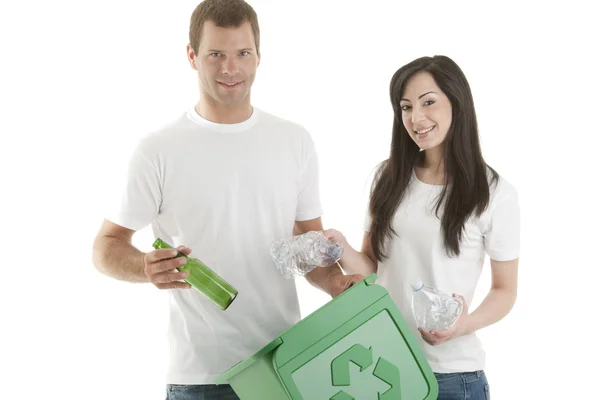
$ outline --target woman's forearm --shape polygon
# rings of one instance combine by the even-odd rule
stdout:
[[[350,246],[347,246],[344,250],[342,257],[340,260],[340,265],[346,274],[359,274],[364,276],[368,276],[377,271],[377,263],[370,259],[365,253],[359,252]]]
[[[512,308],[516,300],[516,290],[505,289],[501,288],[492,288],[479,307],[469,314],[465,326],[465,332],[462,333],[467,335],[475,332],[483,328],[498,322],[508,314]]]

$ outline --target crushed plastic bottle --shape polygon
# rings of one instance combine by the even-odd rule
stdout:
[[[319,266],[325,267],[335,264],[341,258],[343,251],[342,246],[336,242],[325,238],[321,232],[312,231],[304,234],[284,239],[278,240],[272,243],[270,253],[279,271],[288,279],[296,275],[303,276]]]
[[[445,293],[439,291],[433,288],[425,286],[421,280],[417,280],[410,285],[413,291],[412,302],[412,307],[413,313],[417,326],[426,330],[445,330],[450,328],[454,324],[461,314],[463,310],[463,306],[462,302]]]

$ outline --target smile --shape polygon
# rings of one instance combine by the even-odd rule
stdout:
[[[414,131],[419,135],[423,135],[428,133],[434,129],[435,127],[435,125],[432,126],[428,128],[417,131]]]
[[[242,82],[218,82],[220,86],[227,88],[227,89],[232,88],[238,87]]]

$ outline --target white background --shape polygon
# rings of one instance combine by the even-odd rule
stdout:
[[[598,163],[599,32],[592,8],[587,2],[463,2],[288,0],[253,0],[262,28],[262,58],[253,92],[254,105],[307,126],[313,136],[320,155],[325,227],[340,229],[357,248],[361,244],[365,183],[374,166],[388,155],[392,117],[388,88],[390,77],[402,65],[422,55],[447,54],[463,68],[473,90],[485,159],[519,190],[522,215],[522,246],[518,302],[509,317],[479,333],[488,352],[487,372],[494,400],[595,398],[598,355],[596,326],[598,273]],[[186,62],[187,29],[196,1],[4,1],[0,7],[0,150],[2,174],[0,238],[2,242],[0,373],[0,399],[34,399],[55,396],[64,399],[163,399],[166,351],[167,294],[150,285],[123,283],[99,274],[91,264],[91,244],[103,217],[107,197],[114,194],[110,176],[121,173],[136,139],[182,113],[197,100],[196,76]],[[328,301],[322,293],[299,280],[301,308],[305,316]],[[491,281],[487,262],[471,310],[483,299]],[[135,236],[135,245],[150,251],[153,236],[148,228]]]

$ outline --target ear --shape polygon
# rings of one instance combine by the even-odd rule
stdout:
[[[190,44],[188,44],[186,48],[186,50],[188,61],[193,70],[198,70],[197,66],[196,65],[196,58],[194,49],[192,48]]]
[[[257,57],[258,61],[257,64],[257,68],[260,64],[261,56],[260,51],[258,54],[257,52]]]

